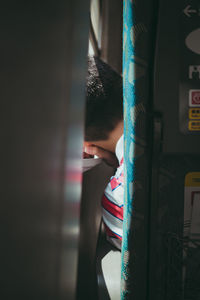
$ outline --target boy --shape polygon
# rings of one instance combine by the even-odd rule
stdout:
[[[86,85],[86,107],[85,130],[84,152],[91,155],[96,155],[104,160],[109,164],[117,168],[114,176],[111,177],[110,181],[105,190],[102,200],[102,213],[108,240],[119,249],[121,249],[123,214],[123,196],[124,192],[123,179],[123,110],[122,79],[120,75],[118,74],[105,63],[99,59],[94,57],[88,57],[88,73]]]

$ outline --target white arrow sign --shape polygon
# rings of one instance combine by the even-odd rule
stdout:
[[[190,5],[189,5],[183,10],[184,14],[188,17],[191,17],[192,12],[193,13],[197,13],[197,10],[193,9],[192,10]]]

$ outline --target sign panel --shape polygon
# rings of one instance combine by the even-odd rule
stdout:
[[[199,110],[200,106],[200,5],[199,0],[194,0],[189,3],[187,1],[183,1],[180,8],[181,9],[180,20],[180,64],[180,77],[179,100],[179,127],[181,132],[185,134],[200,134],[200,114]]]

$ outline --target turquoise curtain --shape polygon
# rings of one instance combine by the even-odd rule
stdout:
[[[123,232],[122,257],[121,292],[121,299],[136,299],[141,300],[145,299],[148,291],[148,234],[150,201],[151,171],[152,118],[152,77],[154,50],[155,24],[154,9],[155,1],[147,0],[134,1],[128,0],[124,0],[123,25],[123,86],[124,90],[123,94],[124,108],[124,147],[125,169],[124,171],[125,177],[124,213]]]

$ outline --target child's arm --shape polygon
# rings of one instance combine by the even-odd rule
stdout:
[[[118,168],[119,164],[116,155],[113,153],[100,147],[94,146],[88,146],[84,148],[84,152],[90,155],[96,155],[100,158],[101,158],[109,165],[116,168],[117,166]]]

